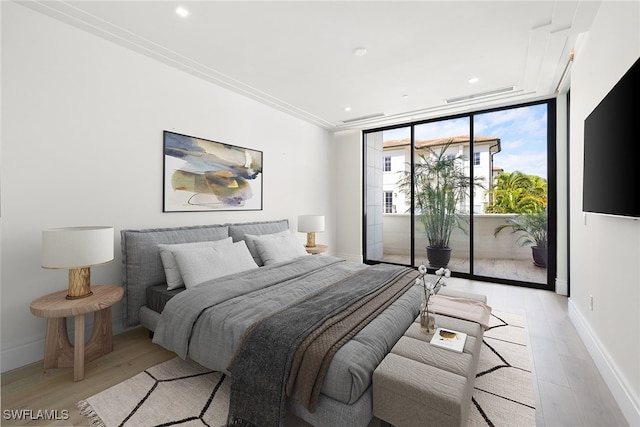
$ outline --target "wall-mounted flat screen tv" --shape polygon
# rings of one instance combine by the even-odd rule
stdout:
[[[629,217],[640,218],[640,62],[639,58],[584,121],[584,165],[583,188],[583,211],[587,212]]]

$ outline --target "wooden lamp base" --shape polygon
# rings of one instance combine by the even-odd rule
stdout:
[[[66,298],[70,300],[84,298],[93,294],[90,288],[90,267],[81,267],[77,268],[69,269],[69,289]]]
[[[313,248],[316,247],[315,238],[315,232],[308,232],[307,235],[307,242],[305,246],[305,247],[309,248]]]

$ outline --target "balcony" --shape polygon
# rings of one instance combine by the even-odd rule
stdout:
[[[493,234],[496,227],[515,215],[508,214],[475,214],[474,219],[474,275],[543,284],[547,283],[547,270],[533,265],[530,245],[522,247],[515,242],[519,234],[513,234],[507,229],[500,232],[496,238]],[[384,214],[382,224],[382,256],[376,259],[382,261],[398,263],[410,265],[411,229],[411,217],[407,214]],[[464,234],[460,229],[454,229],[450,241],[452,256],[448,267],[451,271],[470,273],[469,235]],[[426,237],[421,229],[417,229],[415,234],[416,242],[416,265],[424,264],[428,265],[425,249],[428,243]],[[368,232],[367,242],[375,241],[375,232]]]

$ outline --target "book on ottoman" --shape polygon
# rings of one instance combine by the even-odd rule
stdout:
[[[462,352],[464,347],[467,335],[464,333],[444,328],[437,328],[429,344],[439,347],[454,351],[460,353]]]

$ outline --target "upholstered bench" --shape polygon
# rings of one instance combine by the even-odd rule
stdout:
[[[483,337],[483,329],[476,323],[435,314],[436,326],[447,328],[466,333],[467,337],[462,353],[431,346],[429,342],[434,334],[422,333],[418,319],[412,324],[376,369],[373,376],[373,411],[375,416],[385,422],[398,427],[411,426],[466,426],[471,405],[471,400]],[[445,294],[452,296],[462,296],[486,302],[486,296],[449,291]]]

